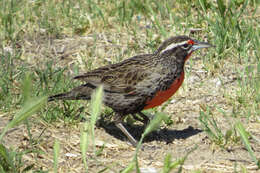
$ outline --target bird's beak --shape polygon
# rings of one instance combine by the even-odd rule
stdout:
[[[211,45],[211,44],[206,42],[202,42],[196,41],[194,45],[192,47],[192,51],[194,51],[198,49],[205,48],[214,47],[216,46]]]

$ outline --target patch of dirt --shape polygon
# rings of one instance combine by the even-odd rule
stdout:
[[[183,157],[196,146],[199,147],[189,155],[183,166],[183,172],[190,172],[198,169],[204,172],[233,172],[236,165],[238,172],[243,165],[249,172],[257,172],[256,167],[243,144],[231,146],[227,149],[222,149],[210,141],[201,129],[199,119],[200,104],[216,105],[224,109],[228,112],[229,108],[226,104],[223,94],[223,88],[217,86],[218,80],[207,78],[206,73],[199,73],[193,66],[193,72],[186,80],[185,86],[181,88],[179,92],[172,99],[165,111],[171,117],[175,124],[170,127],[161,127],[161,129],[151,133],[145,140],[142,149],[139,154],[139,164],[143,172],[158,172],[162,169],[165,156],[168,154],[172,155],[173,160]],[[30,120],[32,136],[38,142],[34,147],[44,152],[41,154],[30,154],[24,155],[24,159],[27,165],[34,163],[37,168],[44,170],[50,170],[53,164],[53,151],[54,141],[58,140],[61,145],[59,160],[59,172],[84,172],[84,166],[81,159],[80,144],[80,130],[83,124],[82,122],[76,125],[67,125],[62,122],[47,124],[35,117]],[[106,172],[118,172],[124,168],[130,163],[135,152],[135,148],[128,144],[124,135],[117,129],[113,123],[107,123],[104,126],[102,122],[95,130],[95,143],[97,150],[101,149],[104,143],[104,148],[100,155],[95,158],[93,148],[93,144],[90,145],[87,154],[87,160],[89,172],[96,172],[101,170],[108,166],[110,169]],[[6,146],[15,147],[19,149],[30,149],[29,139],[25,125],[21,125],[11,130],[4,138],[4,142]],[[216,115],[216,120],[220,128],[225,132],[232,124],[232,119],[228,120],[220,115]],[[138,140],[143,132],[143,127],[137,124],[132,126],[126,125],[131,134]],[[256,137],[260,138],[259,130],[260,124],[253,122],[247,122],[248,127],[247,130]],[[260,145],[253,140],[250,140],[253,150],[258,158],[260,155]],[[0,130],[4,127],[9,120],[7,115],[2,115],[0,122]],[[230,86],[224,86],[231,88],[234,84],[226,77],[226,81]],[[201,85],[201,83],[207,83],[207,85]],[[222,79],[225,79],[224,75]]]

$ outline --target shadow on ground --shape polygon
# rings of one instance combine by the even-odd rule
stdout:
[[[145,137],[144,142],[145,143],[155,141],[163,141],[167,143],[167,144],[172,142],[176,139],[185,139],[202,132],[202,130],[198,129],[194,129],[193,127],[189,126],[188,128],[181,130],[174,130],[167,128],[160,129],[152,132]],[[120,129],[117,128],[113,122],[104,121],[104,119],[100,119],[97,123],[97,127],[102,128],[109,134],[114,137],[120,140],[125,141],[127,140],[127,137],[122,133]],[[136,140],[140,140],[141,136],[145,129],[146,128],[142,125],[137,125],[133,124],[133,125],[124,124],[123,124],[125,127]]]

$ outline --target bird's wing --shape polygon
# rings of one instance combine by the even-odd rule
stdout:
[[[85,73],[85,74],[74,77],[74,79],[77,79],[95,86],[103,85],[106,92],[117,93],[135,93],[133,92],[137,89],[136,87],[141,83],[148,77],[149,73],[149,64],[151,64],[149,61],[152,55],[153,54],[148,54],[144,55],[141,55],[133,57],[119,63],[106,66],[98,68],[92,71]]]
[[[152,98],[153,97],[155,96],[158,91],[163,91],[169,89],[171,85],[178,77],[178,75],[177,64],[172,64],[170,70],[159,65],[154,69],[151,70],[153,70],[151,74],[150,72],[149,75],[141,81],[135,86],[135,90],[132,92],[143,96]]]

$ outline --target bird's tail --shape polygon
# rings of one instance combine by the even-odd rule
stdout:
[[[68,93],[63,93],[55,95],[48,97],[48,102],[56,100],[75,100],[73,98],[68,95],[70,95],[69,91]]]
[[[90,100],[91,98],[91,93],[93,92],[93,88],[87,87],[86,85],[82,85],[82,86],[77,87],[68,92],[62,93],[48,97],[48,102],[55,100]]]

